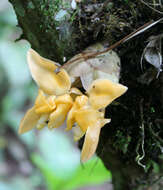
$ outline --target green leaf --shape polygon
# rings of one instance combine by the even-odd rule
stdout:
[[[31,158],[33,162],[40,170],[45,178],[46,182],[47,182],[48,190],[56,190],[63,189],[61,188],[64,183],[65,183],[63,179],[57,176],[54,171],[51,171],[53,170],[49,168],[47,163],[37,154],[33,154],[32,153]]]
[[[42,159],[46,162],[49,168],[56,173],[58,174],[56,175],[63,179],[68,179],[73,175],[77,168],[79,164],[80,157],[79,152],[75,149],[67,135],[66,132],[62,132],[56,129],[52,131],[49,132],[49,129],[46,127],[40,131],[39,136],[39,140],[38,147],[41,154]]]
[[[106,169],[104,165],[100,159],[96,157],[86,163],[82,166],[81,164],[76,171],[74,176],[72,176],[72,180],[69,180],[65,187],[65,190],[70,190],[75,189],[82,186],[89,185],[95,185],[103,183],[106,181],[111,180],[111,173]]]
[[[79,165],[74,174],[71,174],[70,172],[70,178],[67,179],[59,177],[57,175],[48,165],[39,155],[35,154],[32,155],[32,160],[41,171],[47,182],[48,189],[51,190],[59,189],[66,190],[74,190],[77,188],[88,185],[95,185],[103,183],[109,180],[111,180],[111,174],[104,166],[102,162],[98,157],[94,158],[83,165]]]

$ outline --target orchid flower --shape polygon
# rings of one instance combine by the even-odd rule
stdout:
[[[36,52],[30,48],[27,55],[27,60],[31,74],[34,80],[39,88],[38,95],[35,102],[34,106],[28,110],[20,124],[19,130],[19,134],[24,133],[34,128],[41,129],[48,124],[48,129],[57,128],[63,124],[67,116],[67,131],[72,129],[74,133],[74,140],[79,140],[84,134],[85,136],[84,144],[83,146],[81,156],[81,161],[84,162],[91,158],[94,153],[95,153],[98,143],[101,129],[105,124],[110,122],[110,119],[105,119],[104,116],[105,112],[105,108],[114,100],[126,92],[127,88],[121,84],[113,82],[108,79],[103,78],[94,80],[88,87],[84,95],[78,88],[71,88],[71,78],[67,72],[62,67],[58,73],[55,72],[58,67],[58,64],[50,60],[46,59],[42,57]]]
[[[34,105],[31,109],[29,109],[22,120],[20,124],[19,131],[20,134],[24,133],[32,129],[36,126],[36,128],[41,129],[47,124],[49,128],[56,128],[62,125],[66,118],[67,114],[71,107],[73,103],[73,99],[71,97],[68,92],[71,85],[70,78],[66,71],[63,69],[57,74],[54,72],[58,66],[56,65],[58,64],[42,57],[36,52],[30,48],[27,55],[27,60],[30,70],[32,76],[35,81],[40,89]]]
[[[128,88],[120,84],[111,82],[107,79],[97,79],[92,83],[87,92],[88,96],[83,95],[76,97],[75,101],[71,109],[68,114],[67,121],[67,130],[69,130],[73,128],[74,134],[74,140],[79,140],[86,133],[84,143],[82,150],[81,157],[81,161],[84,162],[91,158],[94,153],[95,153],[98,143],[101,129],[105,124],[110,122],[110,119],[105,119],[104,116],[104,112],[105,112],[104,108],[108,105],[115,99],[122,95],[122,94],[126,92],[127,89]]]
[[[73,101],[70,95],[68,94],[62,95],[57,97],[53,95],[49,96],[45,95],[43,91],[39,90],[39,92],[34,105],[31,109],[29,109],[22,120],[20,124],[19,130],[19,134],[22,134],[32,129],[36,126],[37,129],[42,129],[47,124],[49,129],[56,128],[57,128],[63,124],[66,118],[68,112],[72,106],[73,102]]]

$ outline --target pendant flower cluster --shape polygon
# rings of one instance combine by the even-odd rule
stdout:
[[[110,119],[104,119],[105,107],[110,104],[113,100],[117,98],[126,92],[127,89],[128,88],[118,83],[114,83],[107,79],[97,79],[93,81],[84,94],[77,88],[71,88],[71,79],[66,70],[62,69],[57,73],[55,72],[58,67],[58,64],[50,60],[46,59],[42,57],[36,52],[30,48],[27,55],[27,59],[31,74],[33,78],[37,84],[39,88],[38,93],[34,106],[30,109],[26,113],[20,124],[19,130],[19,134],[22,134],[34,128],[41,129],[46,126],[50,129],[57,128],[61,126],[66,119],[67,124],[66,131],[73,130],[74,136],[74,140],[79,140],[84,134],[85,136],[84,144],[83,146],[81,156],[81,161],[84,162],[91,158],[95,152],[98,144],[100,132],[101,129],[105,124],[110,122]]]

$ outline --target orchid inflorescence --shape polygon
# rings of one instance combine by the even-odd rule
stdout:
[[[39,88],[38,95],[32,108],[28,110],[24,117],[21,121],[19,129],[19,134],[22,134],[34,128],[41,129],[46,126],[50,129],[57,128],[63,125],[65,119],[67,123],[66,131],[73,130],[74,136],[74,140],[78,140],[85,135],[84,145],[83,146],[81,156],[81,161],[84,162],[91,158],[95,152],[98,144],[100,132],[101,129],[105,124],[110,122],[110,119],[104,118],[105,110],[106,106],[110,104],[113,100],[117,98],[127,91],[128,88],[118,83],[112,82],[111,80],[103,78],[104,79],[97,79],[92,82],[84,94],[77,88],[72,86],[71,81],[71,77],[65,69],[61,68],[57,73],[55,72],[58,67],[58,64],[50,60],[44,58],[40,56],[37,52],[32,49],[30,49],[27,54],[27,60],[31,74],[34,80],[37,84]]]

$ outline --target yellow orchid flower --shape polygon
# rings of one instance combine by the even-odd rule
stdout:
[[[62,125],[67,115],[67,114],[73,103],[73,100],[69,94],[70,89],[71,85],[70,77],[64,69],[61,69],[59,73],[54,72],[58,67],[57,63],[51,61],[40,56],[37,52],[32,49],[30,49],[27,54],[27,60],[30,70],[32,76],[35,81],[40,89],[34,105],[31,109],[29,109],[22,120],[20,124],[19,131],[20,134],[24,133],[32,129],[36,126],[36,128],[40,129],[44,127],[48,123],[48,128],[56,128]]]
[[[104,108],[114,100],[126,92],[127,88],[127,87],[117,83],[114,83],[107,79],[97,79],[92,83],[87,92],[88,96],[88,97],[84,95],[78,96],[77,96],[73,105],[71,109],[68,114],[67,121],[67,126],[66,130],[69,130],[73,128],[74,134],[74,140],[78,140],[85,134],[86,134],[83,147],[82,150],[81,157],[81,161],[84,162],[91,158],[92,156],[95,152],[98,144],[100,132],[101,129],[105,124],[110,122],[110,119],[105,119],[104,116]]]
[[[59,73],[55,73],[55,70],[58,68],[58,64],[42,57],[36,52],[30,48],[27,55],[27,60],[30,70],[32,76],[35,81],[39,87],[39,91],[34,106],[30,109],[26,113],[20,124],[19,130],[19,134],[24,133],[34,128],[41,129],[46,125],[47,125],[49,129],[56,128],[62,125],[67,117],[67,126],[66,130],[74,130],[74,140],[79,140],[85,133],[85,137],[84,144],[82,150],[81,157],[81,161],[84,162],[91,158],[94,153],[95,153],[98,143],[101,129],[105,124],[110,122],[110,119],[104,119],[105,107],[108,105],[114,100],[126,92],[127,88],[121,84],[115,83],[107,79],[95,79],[89,87],[85,95],[79,90],[76,88],[71,88],[71,81],[69,76],[64,69],[60,69]]]
[[[34,128],[35,127],[38,129],[42,129],[44,126],[48,124],[48,126],[51,130],[51,128],[56,128],[62,125],[64,122],[66,118],[67,114],[71,107],[73,103],[73,101],[70,95],[68,94],[62,95],[57,97],[52,95],[53,96],[48,96],[43,93],[40,89],[34,105],[31,109],[29,109],[22,120],[20,124],[19,130],[19,134],[22,134]]]
[[[81,157],[81,161],[84,162],[91,158],[94,153],[95,153],[98,143],[101,127],[103,127],[105,124],[110,122],[110,119],[105,119],[104,116],[104,112],[101,112],[95,109],[90,106],[88,101],[89,101],[88,97],[84,95],[83,95],[76,97],[75,101],[71,109],[68,114],[67,121],[67,126],[66,130],[68,130],[73,129],[74,135],[74,140],[76,141],[80,139],[84,134],[86,134],[84,144],[82,150]]]
[[[79,109],[75,114],[75,117],[76,121],[82,132],[86,133],[86,134],[83,147],[82,148],[81,157],[81,161],[84,162],[91,158],[92,156],[95,152],[98,144],[99,138],[100,133],[101,129],[105,124],[110,122],[110,119],[105,119],[104,117],[104,113],[89,107],[87,108],[85,108],[87,107]]]

